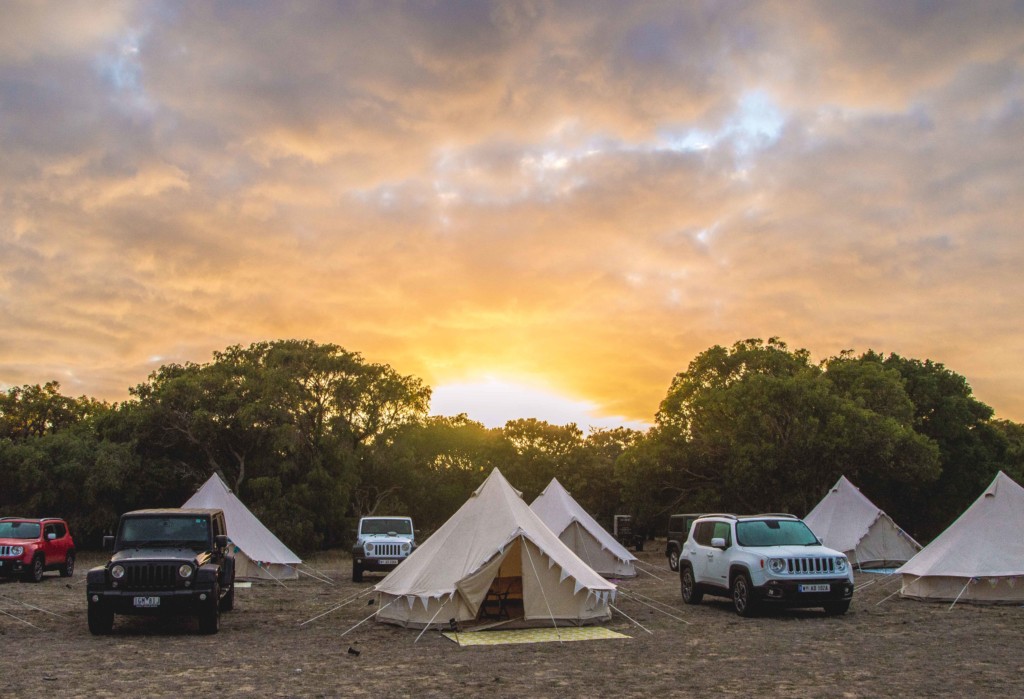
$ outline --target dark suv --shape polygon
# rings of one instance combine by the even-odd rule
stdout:
[[[0,520],[0,576],[9,577],[20,576],[27,582],[40,582],[45,571],[58,570],[61,576],[68,577],[73,576],[75,561],[75,545],[66,522],[58,518],[33,518],[5,517]]]
[[[115,614],[146,615],[164,615],[184,614],[197,616],[201,633],[212,634],[219,630],[220,611],[232,610],[234,602],[235,558],[229,548],[223,511],[218,509],[153,509],[129,512],[122,515],[116,537],[104,537],[104,547],[114,552],[106,565],[90,569],[87,577],[88,624],[92,634],[108,634],[112,629]]]
[[[692,523],[702,514],[675,514],[670,516],[669,521],[665,554],[671,571],[678,571],[679,557],[690,530]]]

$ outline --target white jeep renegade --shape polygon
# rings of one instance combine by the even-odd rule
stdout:
[[[726,514],[702,516],[693,523],[681,554],[679,564],[682,598],[686,604],[699,604],[704,594],[731,597],[736,613],[746,617],[754,615],[763,605],[770,604],[792,607],[822,607],[828,615],[843,615],[850,606],[854,588],[852,569],[845,555],[837,551],[824,547],[803,521],[792,515],[769,515],[739,516]]]

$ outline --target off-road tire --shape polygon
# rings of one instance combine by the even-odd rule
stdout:
[[[826,616],[840,616],[844,614],[848,611],[851,602],[848,600],[845,601],[829,603],[823,606]]]
[[[232,575],[229,591],[219,600],[219,607],[221,611],[232,611],[234,606],[235,588],[235,582],[234,575]]]
[[[698,589],[694,577],[692,569],[689,565],[682,565],[680,572],[680,583],[683,602],[690,605],[697,605],[703,600],[703,592]]]
[[[60,577],[72,577],[74,572],[75,562],[75,554],[73,551],[69,551],[66,555],[65,563],[60,569]]]
[[[205,603],[198,613],[199,630],[201,634],[208,635],[216,634],[219,630],[220,622],[220,607],[218,599],[219,590],[214,589],[213,599]]]
[[[735,575],[730,586],[734,609],[739,616],[748,618],[755,616],[758,610],[757,602],[754,596],[753,586],[749,577],[744,571]]]
[[[363,582],[363,572],[361,567],[357,563],[353,561],[352,572],[352,582],[360,583]]]
[[[89,630],[94,635],[107,635],[111,633],[113,627],[114,617],[114,612],[94,604],[90,604],[87,613]]]
[[[679,571],[679,550],[673,546],[668,553],[668,564],[671,571],[675,572]]]
[[[27,582],[37,583],[42,580],[45,567],[44,559],[41,555],[37,555],[33,559],[30,565],[24,570],[24,580]]]

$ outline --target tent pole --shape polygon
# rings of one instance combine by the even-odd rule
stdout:
[[[951,611],[955,605],[971,583],[973,578],[968,578],[968,581],[952,603],[947,611]]]
[[[400,598],[396,597],[396,598],[376,611],[345,631],[339,638],[343,637],[350,632],[367,621],[372,618],[380,611],[384,610]]]
[[[446,602],[441,602],[441,605],[438,610],[430,620],[414,641],[414,643],[418,642],[427,629],[429,629],[432,624],[438,615],[444,608]]]
[[[610,607],[624,616],[633,623],[640,628],[653,636],[653,633],[638,622],[627,615],[615,606],[610,604]]]
[[[374,590],[372,587],[351,597],[334,607],[304,622],[302,622],[298,625],[302,626],[333,612]]]

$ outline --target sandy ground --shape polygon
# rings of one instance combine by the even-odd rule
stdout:
[[[373,585],[372,575],[361,585],[349,581],[349,560],[341,555],[322,555],[311,562],[334,579],[333,586],[306,577],[286,585],[258,583],[237,593],[235,610],[223,615],[220,634],[200,637],[194,621],[117,617],[113,635],[93,638],[86,625],[84,570],[102,560],[98,555],[82,556],[77,574],[69,580],[49,574],[40,585],[0,581],[0,689],[4,697],[85,696],[97,697],[182,696],[420,697],[483,696],[493,697],[736,696],[860,697],[883,696],[1024,696],[1024,608],[920,603],[889,596],[899,586],[895,577],[860,574],[852,609],[842,618],[827,618],[818,610],[784,611],[749,620],[736,617],[727,601],[708,598],[696,608],[682,605],[677,577],[669,571],[657,543],[638,555],[648,573],[620,584],[619,612],[607,626],[628,635],[630,639],[463,648],[430,630],[416,643],[417,632],[369,621],[349,631],[374,611],[365,598],[304,624]]]

